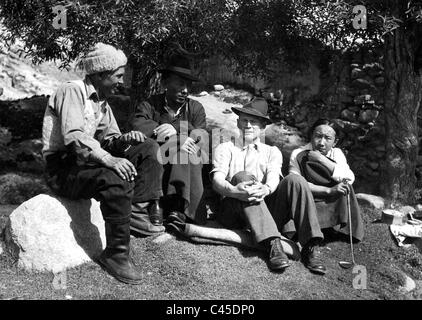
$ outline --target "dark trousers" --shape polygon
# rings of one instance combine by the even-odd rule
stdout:
[[[296,234],[301,245],[305,245],[310,239],[317,238],[323,239],[323,235],[319,224],[318,215],[313,196],[307,181],[301,175],[290,174],[280,181],[277,190],[267,197],[265,201],[281,233],[289,237],[294,234]]]
[[[345,196],[342,195],[333,197],[327,197],[324,199],[315,199],[316,209],[317,207],[318,217],[321,228],[328,228],[332,227],[341,233],[348,235],[350,234],[347,200],[346,196],[350,196],[351,223],[352,229],[352,235],[356,241],[361,241],[364,236],[364,226],[362,217],[353,186],[349,185],[350,194]]]
[[[165,197],[163,199],[163,206],[166,211],[177,210],[182,212],[197,224],[205,224],[207,218],[204,197],[203,199],[204,191],[202,176],[202,164],[195,164],[189,163],[187,164],[169,164],[165,165],[164,184]]]
[[[248,203],[232,198],[224,198],[222,205],[222,209],[217,216],[218,221],[224,226],[230,228],[239,228],[248,226],[254,234],[257,242],[279,235],[279,230],[283,235],[290,236],[296,232],[299,242],[303,245],[313,238],[324,238],[319,226],[317,214],[312,194],[306,181],[303,177],[299,176],[289,175],[281,181],[275,192],[265,198],[265,201],[255,204]],[[234,176],[231,183],[234,185],[242,181],[250,181],[251,175],[244,172],[240,172]]]
[[[105,221],[116,224],[130,222],[131,206],[132,202],[144,202],[160,198],[162,194],[161,186],[163,170],[156,157],[158,149],[158,146],[155,141],[148,139],[143,143],[131,147],[126,153],[114,155],[120,157],[124,156],[134,164],[138,172],[135,182],[128,182],[119,177],[113,170],[94,163],[81,166],[76,165],[76,156],[68,154],[56,154],[47,157],[47,180],[50,187],[59,195],[71,199],[88,199],[93,198],[100,202],[100,207]]]
[[[159,162],[157,158],[159,150],[159,146],[156,141],[148,138],[145,142],[131,147],[124,155],[124,157],[131,161],[136,168],[138,174],[135,179],[134,196],[132,202],[134,203],[151,201],[152,200],[158,200],[163,195],[162,186],[163,173],[164,171],[162,166]]]

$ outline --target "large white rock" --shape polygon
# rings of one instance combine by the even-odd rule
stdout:
[[[6,246],[18,260],[18,265],[28,270],[60,272],[68,268],[74,267],[89,261],[98,256],[105,246],[105,228],[99,204],[96,200],[81,200],[75,201],[41,194],[23,203],[13,211],[6,226],[5,237]]]
[[[376,209],[383,209],[385,205],[385,202],[383,198],[381,197],[369,194],[361,193],[357,193],[356,195],[357,201],[358,199],[359,204],[364,205],[368,205],[373,208]]]

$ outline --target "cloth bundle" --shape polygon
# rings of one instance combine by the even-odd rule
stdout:
[[[202,226],[186,223],[183,228],[177,229],[178,233],[189,240],[196,243],[220,245],[226,245],[237,246],[250,249],[263,251],[266,249],[255,242],[250,232],[243,230],[232,230],[223,228],[217,222],[211,221],[205,226]],[[291,259],[298,260],[300,257],[300,251],[298,245],[294,242],[282,236],[282,245],[285,252]]]
[[[414,220],[409,220],[406,224],[402,225],[393,225],[395,224],[390,225],[390,230],[397,242],[398,246],[403,247],[401,246],[405,246],[405,242],[408,237],[413,238],[422,238],[422,221]]]

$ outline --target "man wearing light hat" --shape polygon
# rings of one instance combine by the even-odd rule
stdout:
[[[50,98],[45,112],[43,124],[43,155],[46,161],[46,173],[48,184],[58,195],[73,199],[87,199],[94,198],[99,201],[105,224],[107,246],[98,259],[99,264],[108,272],[120,281],[131,284],[141,284],[142,277],[129,258],[130,242],[130,222],[133,205],[149,203],[154,206],[162,194],[161,180],[163,171],[156,158],[158,147],[157,142],[146,138],[142,132],[137,131],[121,134],[107,99],[123,81],[123,77],[127,60],[124,52],[104,43],[98,43],[81,59],[79,65],[87,72],[84,80],[71,81],[62,84]],[[165,228],[150,225],[152,232],[163,232]]]
[[[323,237],[319,226],[312,195],[306,180],[297,175],[289,175],[280,182],[282,162],[282,154],[278,148],[260,142],[260,137],[267,124],[272,123],[267,115],[268,107],[267,102],[261,98],[256,98],[241,108],[237,107],[231,107],[238,116],[237,125],[240,131],[240,138],[219,144],[214,151],[213,162],[212,179],[214,190],[224,197],[217,219],[223,226],[234,229],[249,228],[254,236],[256,242],[268,249],[268,267],[274,271],[282,271],[290,266],[290,262],[283,249],[280,232],[293,224],[300,243],[304,246],[313,245],[314,241]],[[313,273],[325,274],[325,268],[317,256],[307,251],[302,251],[302,257],[305,264]]]

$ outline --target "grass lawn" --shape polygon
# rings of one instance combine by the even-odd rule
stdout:
[[[54,290],[52,273],[30,273],[21,269],[5,254],[0,255],[0,299],[168,299],[173,300],[196,299],[331,299],[422,299],[422,260],[421,255],[415,246],[406,249],[397,247],[390,235],[386,225],[371,222],[379,216],[380,212],[364,208],[363,212],[366,228],[366,237],[362,243],[355,245],[355,258],[357,263],[367,267],[367,290],[358,290],[353,288],[353,270],[343,270],[338,265],[338,261],[350,259],[349,246],[347,242],[336,241],[327,243],[323,250],[328,271],[325,276],[312,275],[300,262],[296,262],[282,274],[270,272],[266,265],[265,256],[254,251],[243,250],[235,247],[206,245],[195,244],[172,237],[162,243],[156,243],[153,238],[132,238],[132,257],[142,271],[145,278],[144,284],[137,286],[125,285],[115,280],[104,272],[97,264],[90,262],[67,271],[66,289]],[[417,281],[418,286],[413,292],[406,294],[398,289],[404,282],[403,272]],[[0,227],[5,224],[5,218],[16,206],[0,206]]]

